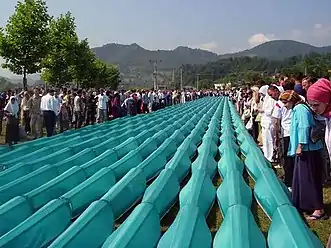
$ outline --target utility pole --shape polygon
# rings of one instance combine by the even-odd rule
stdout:
[[[175,70],[172,71],[172,74],[171,85],[172,83],[171,88],[174,87],[175,89]]]
[[[183,90],[183,70],[181,66],[180,71],[180,90]]]
[[[158,62],[163,62],[160,60],[149,60],[150,62],[153,66],[153,74],[152,72],[153,80],[153,86],[154,90],[157,90],[158,88],[157,76],[158,72]]]
[[[196,88],[198,92],[199,87],[198,89],[199,85],[199,74],[200,76],[199,72],[197,75],[196,82]]]

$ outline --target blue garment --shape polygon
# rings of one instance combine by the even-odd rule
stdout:
[[[306,91],[302,88],[302,84],[296,84],[294,87],[294,91],[300,95],[304,97],[306,97]]]
[[[310,130],[314,125],[315,121],[312,112],[308,108],[308,107],[303,104],[299,104],[295,106],[292,112],[292,117],[290,131],[290,143],[288,151],[288,156],[296,156],[296,150],[299,144],[303,144],[302,151],[314,151],[322,149],[323,145],[322,140],[312,144],[310,137]]]

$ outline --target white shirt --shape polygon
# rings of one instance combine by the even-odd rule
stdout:
[[[107,95],[101,94],[100,94],[97,96],[98,100],[97,105],[98,109],[106,110],[107,108],[107,103],[109,99],[108,99]]]
[[[51,95],[49,93],[47,94],[41,98],[40,110],[41,109],[43,111],[52,111],[57,115],[58,110],[57,107],[57,103],[55,97]]]
[[[268,95],[265,96],[263,103],[262,108],[264,112],[262,113],[261,122],[261,126],[264,127],[269,127],[272,123],[272,113],[276,102],[273,98]]]
[[[74,101],[74,111],[80,112],[81,110],[82,112],[80,102],[80,98],[77,94],[77,96],[75,96]]]
[[[275,105],[272,115],[272,117],[277,119],[280,120],[281,120],[281,124],[282,132],[283,137],[289,137],[290,135],[290,130],[292,114],[292,110],[291,109],[287,109],[281,101],[277,101],[277,102]]]
[[[152,92],[150,92],[148,93],[149,103],[153,103],[154,101],[154,93]]]

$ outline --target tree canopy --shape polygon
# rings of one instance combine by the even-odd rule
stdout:
[[[199,75],[199,88],[204,88],[213,87],[213,83],[232,83],[237,84],[243,81],[248,82],[252,82],[258,79],[263,79],[270,82],[270,81],[274,80],[271,76],[277,73],[289,76],[293,76],[300,73],[315,77],[323,77],[331,73],[327,72],[331,69],[331,54],[322,54],[312,53],[305,56],[298,56],[289,58],[282,61],[270,60],[264,58],[252,57],[242,57],[222,59],[216,62],[213,62],[202,65],[183,65],[185,84],[196,86],[197,75]]]
[[[118,69],[97,59],[91,50],[87,39],[80,40],[76,32],[76,27],[75,20],[70,12],[63,14],[56,18],[51,17],[48,13],[45,0],[24,0],[17,3],[15,11],[8,21],[6,26],[0,29],[0,55],[6,60],[2,67],[7,68],[12,72],[19,75],[23,75],[23,82],[24,88],[27,88],[27,74],[41,73],[41,78],[50,85],[61,86],[71,83],[84,87],[104,87],[117,88],[120,81],[120,75]]]

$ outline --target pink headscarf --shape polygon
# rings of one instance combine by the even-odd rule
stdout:
[[[307,97],[308,101],[313,101],[325,103],[328,103],[328,106],[325,112],[322,114],[324,117],[331,118],[331,83],[328,79],[321,78],[315,83],[311,86],[309,88],[307,93]]]

